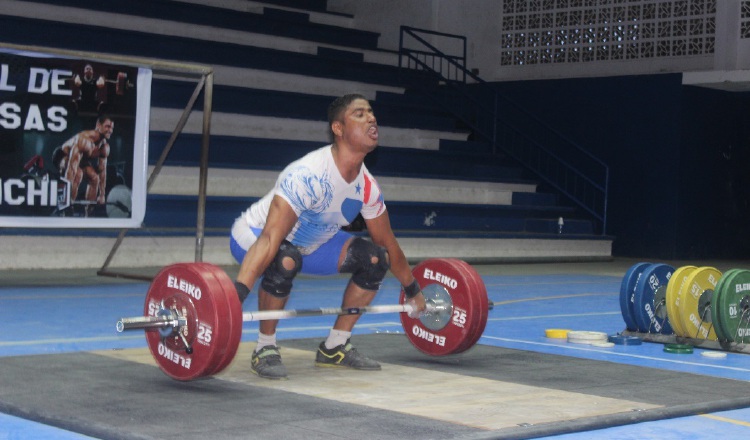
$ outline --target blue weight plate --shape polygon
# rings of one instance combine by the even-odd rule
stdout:
[[[675,268],[666,264],[653,264],[644,269],[636,283],[634,291],[633,313],[639,332],[648,333],[670,334],[674,333],[668,319],[666,303],[666,289]]]
[[[629,336],[623,335],[617,334],[619,335],[609,335],[609,342],[612,342],[617,345],[642,345],[642,340],[635,336]]]
[[[627,329],[633,331],[638,331],[638,326],[634,318],[633,299],[634,291],[636,283],[642,271],[652,263],[641,262],[631,266],[626,272],[621,283],[619,299],[620,301],[621,312],[626,325]]]

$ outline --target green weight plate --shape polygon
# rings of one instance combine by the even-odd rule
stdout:
[[[750,270],[740,270],[732,274],[732,275],[722,287],[722,291],[719,296],[718,308],[719,306],[719,321],[723,324],[723,328],[729,341],[739,343],[745,343],[750,342]]]
[[[668,353],[679,354],[689,354],[693,353],[693,348],[691,345],[681,344],[665,344],[663,351]]]
[[[721,276],[721,272],[713,267],[699,267],[690,274],[678,293],[679,302],[678,306],[679,318],[686,332],[686,337],[710,340],[718,340],[712,324],[712,316],[710,312],[710,308],[713,292]]]
[[[724,286],[739,269],[730,269],[722,274],[722,276],[717,284],[713,294],[711,311],[712,317],[712,322],[719,341],[728,341],[728,335],[725,326],[721,321],[722,316],[719,312],[720,308],[718,306],[721,295],[725,289]]]
[[[683,266],[676,269],[669,281],[666,292],[666,303],[668,319],[672,327],[675,334],[679,336],[686,336],[687,331],[683,328],[679,313],[679,297],[678,293],[687,279],[688,275],[698,267],[695,266]]]
[[[729,327],[727,324],[726,312],[723,312],[721,305],[724,302],[721,298],[727,290],[729,284],[731,284],[733,279],[741,269],[733,269],[731,273],[727,276],[722,277],[723,281],[719,295],[715,300],[716,307],[714,307],[716,316],[718,320],[717,326],[723,335],[726,341],[731,341]]]

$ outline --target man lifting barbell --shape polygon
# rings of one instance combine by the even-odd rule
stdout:
[[[163,268],[151,281],[144,303],[144,316],[120,318],[116,326],[118,332],[141,329],[145,330],[148,347],[159,368],[175,380],[188,381],[221,373],[232,361],[240,345],[243,322],[272,320],[329,315],[350,315],[388,313],[399,313],[405,336],[416,349],[429,356],[442,356],[458,354],[470,349],[480,339],[487,323],[489,310],[495,306],[489,299],[481,276],[466,261],[450,258],[433,258],[421,262],[412,269],[413,276],[419,285],[426,304],[424,312],[419,314],[413,301],[407,301],[404,289],[399,296],[399,304],[344,308],[336,307],[323,307],[315,309],[269,310],[243,312],[235,283],[220,267],[204,262],[176,263]]]
[[[323,275],[352,273],[344,292],[341,308],[359,308],[369,306],[389,269],[400,282],[415,313],[420,313],[426,309],[425,299],[390,225],[390,221],[379,186],[364,164],[364,157],[378,145],[378,125],[371,106],[364,96],[350,93],[335,100],[328,107],[328,121],[333,143],[310,153],[286,167],[269,193],[246,210],[235,222],[231,230],[230,248],[235,259],[241,264],[235,284],[240,300],[244,301],[257,279],[263,277],[258,292],[258,306],[261,311],[282,310],[286,305],[296,273]],[[380,364],[358,352],[351,344],[350,337],[359,314],[338,316],[326,340],[320,344],[316,357],[316,366],[339,366],[365,370],[380,370]],[[276,341],[277,319],[260,321],[258,342],[251,359],[251,370],[262,378],[281,379],[288,377]],[[371,241],[342,231],[360,212],[365,220]]]
[[[277,320],[307,316],[338,315],[328,338],[318,346],[315,365],[379,370],[380,364],[356,352],[349,339],[360,313],[399,313],[405,336],[420,352],[434,356],[458,354],[470,349],[481,337],[494,303],[490,301],[481,276],[466,262],[451,258],[427,259],[411,269],[394,235],[379,187],[364,165],[364,157],[377,147],[378,135],[377,121],[367,100],[359,95],[345,95],[329,105],[329,125],[334,142],[288,165],[280,175],[273,190],[243,213],[231,229],[230,250],[241,266],[235,282],[222,270],[209,263],[178,263],[163,268],[154,278],[147,292],[143,316],[119,319],[117,331],[144,329],[149,349],[160,370],[176,380],[187,381],[220,373],[231,363],[240,345],[243,321],[260,321],[258,343],[251,357],[251,371],[265,378],[281,379],[287,376],[276,342]],[[300,310],[284,310],[295,277],[298,272],[321,275],[352,273],[351,278],[345,289],[341,307]],[[369,306],[389,268],[402,285],[398,305]],[[341,227],[354,219],[358,213],[362,214],[373,242],[342,232]],[[258,296],[259,311],[243,312],[242,305],[254,283],[262,276]]]

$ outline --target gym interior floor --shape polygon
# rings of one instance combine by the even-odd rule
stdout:
[[[281,321],[278,334],[283,357],[291,375],[288,381],[266,381],[249,372],[249,359],[257,334],[257,323],[244,322],[241,346],[229,369],[213,377],[190,382],[176,382],[159,371],[147,349],[143,331],[115,333],[115,322],[122,316],[141,316],[148,283],[96,276],[95,271],[0,271],[0,438],[24,439],[197,438],[415,439],[553,438],[558,439],[680,439],[747,438],[750,434],[750,354],[732,353],[721,359],[705,357],[698,347],[690,354],[664,352],[662,343],[597,348],[545,337],[545,329],[558,328],[616,333],[625,329],[619,306],[620,281],[634,260],[618,259],[610,262],[587,263],[476,265],[495,306],[479,344],[464,353],[445,357],[427,357],[408,343],[397,314],[363,315],[352,338],[358,349],[383,363],[382,372],[365,372],[313,367],[314,352],[335,317],[325,316]],[[337,307],[346,278],[299,277],[288,308]],[[375,301],[376,305],[397,303],[398,283],[389,275]],[[750,261],[692,262],[683,263],[718,268],[750,268]],[[243,306],[246,311],[256,309],[252,298]],[[226,267],[232,278],[238,268]],[[681,262],[666,262],[678,268]]]

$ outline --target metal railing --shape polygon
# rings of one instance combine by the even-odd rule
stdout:
[[[399,68],[423,71],[433,80],[409,83],[408,87],[421,90],[428,97],[451,113],[471,129],[476,140],[490,143],[493,153],[505,153],[533,172],[542,180],[554,188],[598,221],[602,235],[606,235],[609,168],[604,162],[503,95],[492,84],[485,81],[466,68],[466,37],[404,26],[400,32],[399,55]],[[470,79],[474,82],[470,85],[466,79]],[[435,45],[441,45],[444,49],[440,49]]]

